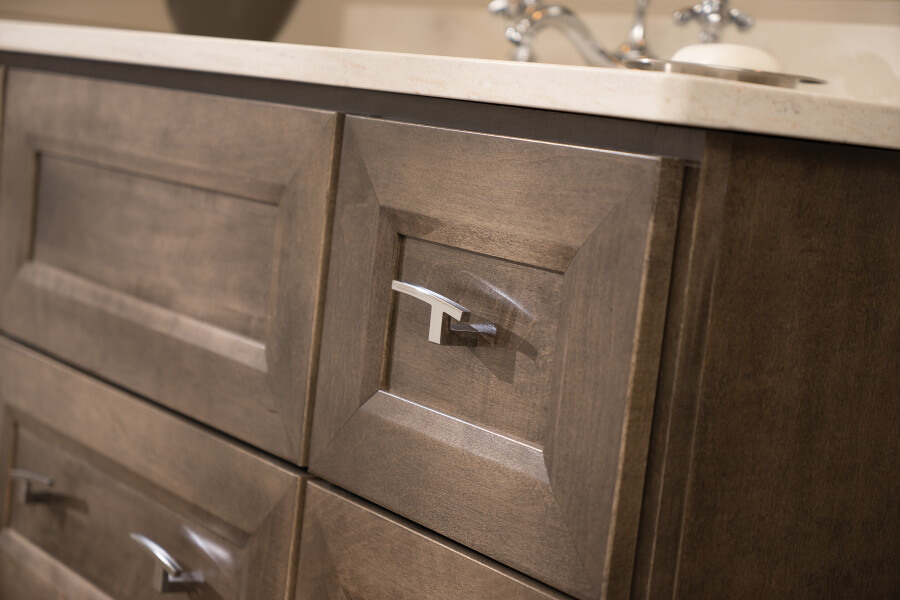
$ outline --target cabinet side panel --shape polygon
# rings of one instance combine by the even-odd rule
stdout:
[[[900,555],[900,480],[896,458],[900,453],[900,363],[900,243],[900,153],[748,136],[735,136],[722,206],[721,229],[702,361],[695,364],[701,376],[675,592],[676,598],[896,598],[900,592],[896,557]]]

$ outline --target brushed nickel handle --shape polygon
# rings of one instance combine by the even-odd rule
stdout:
[[[199,587],[205,581],[201,572],[186,572],[175,558],[161,546],[146,536],[132,532],[129,536],[156,559],[152,583],[154,590],[162,594],[171,593],[189,592]]]
[[[431,308],[428,337],[429,342],[441,344],[447,330],[459,333],[476,333],[488,336],[496,336],[496,326],[489,323],[473,324],[467,323],[472,313],[468,309],[453,301],[427,288],[393,279],[391,286],[394,291],[408,295],[429,304]],[[449,322],[449,318],[455,319],[455,323]]]
[[[19,489],[18,494],[20,501],[24,504],[30,504],[44,502],[48,501],[52,497],[52,493],[44,491],[38,492],[34,491],[33,484],[38,484],[45,487],[50,488],[54,486],[54,479],[28,470],[15,468],[10,470],[9,474],[11,479],[19,482]]]

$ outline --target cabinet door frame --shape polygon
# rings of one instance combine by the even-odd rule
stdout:
[[[334,192],[334,168],[342,118],[334,113],[289,106],[16,68],[8,70],[0,190],[0,330],[84,369],[294,463],[306,464],[309,404],[316,365],[322,282]],[[176,191],[188,190],[274,217],[271,237],[273,250],[265,265],[272,273],[257,273],[249,264],[229,265],[226,256],[212,256],[224,278],[232,268],[242,282],[252,281],[268,291],[268,299],[260,300],[251,334],[142,296],[125,286],[112,286],[36,258],[40,168],[52,159],[58,164],[85,165],[103,174],[124,174],[133,182],[152,182]],[[169,240],[145,235],[156,244],[147,253],[164,247]],[[133,211],[144,210],[140,200],[128,203]],[[183,232],[172,236],[173,244],[185,241]],[[117,256],[109,256],[109,263],[114,270]],[[127,230],[109,234],[126,237]]]
[[[310,461],[311,472],[529,575],[581,598],[620,597],[629,587],[663,329],[683,168],[679,161],[465,133],[351,117],[346,123],[336,209]],[[554,372],[548,434],[540,449],[433,410],[385,391],[387,349],[394,300],[391,292],[402,235],[566,273],[557,351],[564,364]],[[539,192],[530,191],[540,178],[571,167],[573,162],[583,165],[601,161],[567,201],[606,203],[608,211],[588,228],[567,227],[564,217],[542,213]],[[460,217],[483,209],[481,202],[517,202],[526,223],[518,236],[478,235]],[[456,152],[486,163],[465,185],[449,160]],[[599,293],[626,318],[608,320],[594,297]],[[503,188],[508,183],[507,197],[478,198],[473,189]],[[409,185],[409,173],[394,176],[392,169],[418,169],[427,183]],[[442,198],[441,177],[466,190]],[[545,223],[552,223],[558,237],[547,244]],[[500,162],[512,171],[499,175],[490,171]]]

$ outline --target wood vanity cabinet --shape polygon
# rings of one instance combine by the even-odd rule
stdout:
[[[897,598],[900,594],[900,479],[896,466],[900,451],[900,152],[269,80],[6,54],[6,82],[0,186],[0,493],[0,598],[150,598],[154,560],[127,535],[152,526],[160,544],[208,578],[203,591],[211,598],[342,600],[576,599],[585,600]],[[53,471],[55,502],[23,504],[9,469]],[[460,314],[433,320],[429,301]]]

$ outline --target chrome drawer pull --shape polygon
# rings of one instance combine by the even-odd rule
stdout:
[[[19,482],[19,489],[18,493],[20,501],[24,504],[30,504],[50,501],[53,494],[45,491],[37,492],[33,491],[33,484],[38,484],[48,488],[53,487],[54,481],[52,478],[30,471],[23,469],[10,469],[10,478]]]
[[[131,533],[130,537],[151,554],[156,560],[152,582],[154,590],[160,593],[170,593],[189,592],[199,587],[205,581],[201,572],[185,572],[176,559],[157,543],[145,536],[137,533]]]
[[[467,322],[471,315],[471,311],[451,300],[433,291],[423,287],[393,279],[391,287],[394,291],[406,294],[427,303],[431,306],[428,341],[437,344],[441,344],[447,327],[451,331],[461,333],[476,333],[488,336],[496,336],[496,326],[490,323],[476,324],[471,324]],[[455,319],[457,323],[450,323],[448,317]]]

